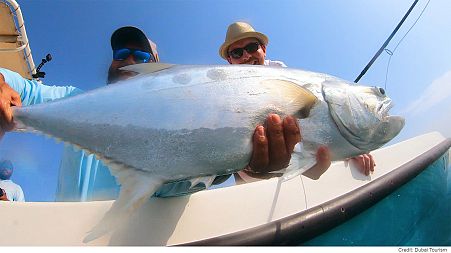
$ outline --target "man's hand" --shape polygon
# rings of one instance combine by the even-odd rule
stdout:
[[[291,158],[292,153],[296,144],[301,141],[301,130],[295,118],[288,116],[282,121],[278,115],[274,114],[270,114],[266,120],[266,128],[262,126],[257,126],[253,138],[253,151],[251,160],[248,166],[242,171],[238,172],[235,178],[240,182],[244,180],[245,182],[255,181],[255,178],[264,179],[270,178],[276,176],[281,176],[281,174],[273,173],[267,173],[269,172],[281,170],[288,166]],[[317,164],[306,172],[308,177],[317,178],[327,170],[331,163],[329,153],[327,147],[321,147],[317,153]]]
[[[275,173],[267,173],[269,172],[281,170],[287,167],[289,164],[294,147],[301,139],[300,129],[295,118],[288,116],[282,120],[277,114],[270,114],[265,121],[265,127],[261,125],[257,126],[254,132],[253,139],[253,150],[250,163],[241,171],[235,174],[236,181],[240,183],[254,181],[258,179],[265,179],[282,175]]]
[[[259,173],[265,173],[280,170],[286,168],[289,164],[294,147],[301,139],[300,129],[296,121],[293,117],[289,116],[282,120],[277,114],[271,114],[267,117],[266,124],[266,128],[262,126],[257,126],[253,138],[253,151],[251,160],[249,164],[250,169],[247,169]]]
[[[3,194],[2,195],[1,197],[0,195],[0,201],[9,201],[6,195],[6,192],[4,191],[5,190],[0,188],[0,192],[1,190]]]
[[[317,152],[317,163],[315,166],[303,173],[303,175],[315,180],[319,178],[327,169],[331,165],[330,155],[327,147],[320,147]],[[360,171],[367,176],[371,173],[374,172],[374,168],[376,165],[373,158],[371,154],[365,154],[354,157],[348,159],[353,160]]]
[[[331,163],[330,154],[328,148],[324,146],[318,148],[316,155],[316,162],[317,162],[314,166],[303,173],[303,175],[310,178],[315,180],[319,179],[322,174],[330,167]]]
[[[367,176],[371,173],[374,172],[374,168],[376,165],[374,159],[371,154],[364,154],[349,159],[352,160],[353,160],[357,167],[361,172]]]
[[[0,74],[0,139],[6,131],[12,130],[14,126],[13,119],[12,110],[11,106],[22,106],[21,102],[20,95],[15,91],[6,83],[4,78],[2,74]]]
[[[276,176],[281,176],[281,174],[267,172],[278,171],[288,167],[294,147],[297,143],[301,141],[301,130],[295,118],[288,116],[282,120],[277,114],[271,114],[267,117],[265,126],[257,126],[253,136],[253,151],[250,164],[236,175],[237,182],[245,179],[245,181],[254,181],[255,178],[264,179],[270,178]],[[331,165],[330,153],[327,147],[323,146],[318,149],[316,156],[316,164],[310,169],[303,173],[303,175],[313,179],[318,179]],[[359,169],[363,174],[367,175],[374,170],[375,164],[373,158],[370,154],[366,154],[350,158],[356,162]]]

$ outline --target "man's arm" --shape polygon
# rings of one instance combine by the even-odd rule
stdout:
[[[18,185],[17,184],[16,197],[15,201],[20,202],[25,202],[25,199],[24,194],[22,188]]]
[[[18,106],[36,104],[45,102],[68,96],[71,96],[83,92],[79,89],[71,86],[48,86],[34,80],[28,80],[22,77],[17,73],[0,67],[0,139],[6,131],[12,130],[13,126],[12,106]]]
[[[82,90],[72,86],[49,86],[35,80],[29,80],[21,76],[17,73],[4,68],[0,68],[0,73],[3,77],[3,82],[9,86],[19,94],[21,101],[24,106],[46,102],[57,99],[77,94],[82,93]]]

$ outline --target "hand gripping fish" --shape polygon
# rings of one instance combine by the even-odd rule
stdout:
[[[205,180],[239,171],[247,165],[251,157],[253,132],[257,124],[262,124],[269,113],[296,116],[302,131],[302,147],[292,154],[291,164],[285,171],[286,179],[298,175],[314,165],[316,152],[319,146],[328,146],[332,160],[341,160],[377,149],[396,136],[404,126],[404,120],[400,117],[387,115],[392,103],[381,88],[356,85],[329,75],[287,68],[277,68],[262,66],[227,65],[221,66],[188,66],[150,63],[124,67],[141,74],[132,79],[53,102],[14,109],[14,118],[18,129],[26,129],[40,132],[73,145],[95,155],[107,165],[121,186],[119,197],[101,221],[84,240],[90,241],[114,229],[120,221],[148,200],[164,183],[185,180]]]

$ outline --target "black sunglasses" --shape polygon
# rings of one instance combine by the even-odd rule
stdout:
[[[260,43],[258,42],[254,42],[247,44],[245,47],[241,48],[236,48],[227,53],[229,54],[229,56],[235,59],[237,59],[241,58],[243,54],[243,50],[245,50],[250,54],[255,52],[259,49]]]

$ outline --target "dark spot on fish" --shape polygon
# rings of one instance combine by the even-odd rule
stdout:
[[[191,76],[189,74],[183,73],[181,74],[175,75],[173,78],[173,82],[176,83],[183,84],[187,84],[191,82]]]
[[[222,69],[212,69],[207,72],[207,77],[215,81],[218,81],[226,79],[227,75],[225,71]]]

